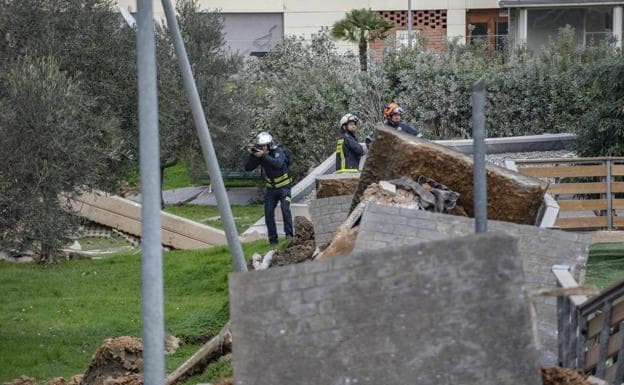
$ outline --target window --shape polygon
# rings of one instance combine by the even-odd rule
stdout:
[[[396,43],[395,43],[397,48],[402,47],[408,47],[409,45],[409,35],[407,30],[397,30],[395,35]],[[411,33],[412,35],[412,47],[416,45],[419,37],[419,31],[416,29],[412,29]]]

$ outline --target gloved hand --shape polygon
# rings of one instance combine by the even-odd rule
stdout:
[[[368,134],[365,139],[365,143],[368,150],[369,149],[374,137],[374,132],[372,132]]]

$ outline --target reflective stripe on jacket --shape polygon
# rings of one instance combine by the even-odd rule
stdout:
[[[291,183],[291,179],[288,174],[288,166],[283,148],[276,146],[270,149],[269,153],[261,157],[257,157],[251,154],[248,154],[245,164],[245,171],[251,171],[261,165],[266,177],[266,186],[275,189],[285,187]]]
[[[358,172],[360,160],[364,152],[363,148],[357,141],[354,135],[347,132],[343,132],[341,137],[338,139],[336,149],[336,172],[340,173],[353,172]]]
[[[266,187],[272,188],[275,189],[281,188],[289,185],[292,181],[287,172],[281,176],[276,178],[270,178],[266,177]]]

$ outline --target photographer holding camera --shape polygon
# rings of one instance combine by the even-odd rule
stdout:
[[[291,179],[288,174],[288,168],[291,163],[289,152],[282,146],[274,145],[272,136],[266,132],[260,132],[257,137],[255,145],[250,148],[250,152],[247,156],[245,166],[245,171],[251,171],[261,165],[266,178],[266,189],[264,199],[265,221],[267,227],[270,246],[277,246],[278,238],[274,212],[279,201],[284,223],[284,231],[287,239],[291,239],[293,235],[292,218],[290,210],[291,194]]]

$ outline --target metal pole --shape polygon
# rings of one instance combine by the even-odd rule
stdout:
[[[408,47],[411,48],[412,46],[412,13],[411,0],[408,0]]]
[[[138,0],[137,62],[138,84],[139,144],[141,190],[142,196],[142,304],[144,375],[144,384],[149,385],[163,385],[165,373],[164,368],[164,330],[163,287],[160,204],[160,170],[156,56],[152,0]]]
[[[613,230],[613,223],[612,200],[612,172],[611,168],[612,162],[610,158],[606,162],[606,188],[607,212],[608,226],[608,230]]]
[[[170,0],[161,0],[178,59],[184,83],[201,145],[204,158],[206,162],[220,212],[233,261],[234,269],[238,271],[247,271],[245,259],[234,222],[228,197],[225,188],[202,106],[184,44],[176,17],[175,10]]]
[[[473,84],[472,91],[472,110],[473,156],[474,157],[473,168],[474,188],[473,186],[474,201],[475,233],[487,232],[487,192],[485,162],[485,155],[486,151],[485,144],[485,115],[484,111],[485,107],[485,80],[482,78]]]

